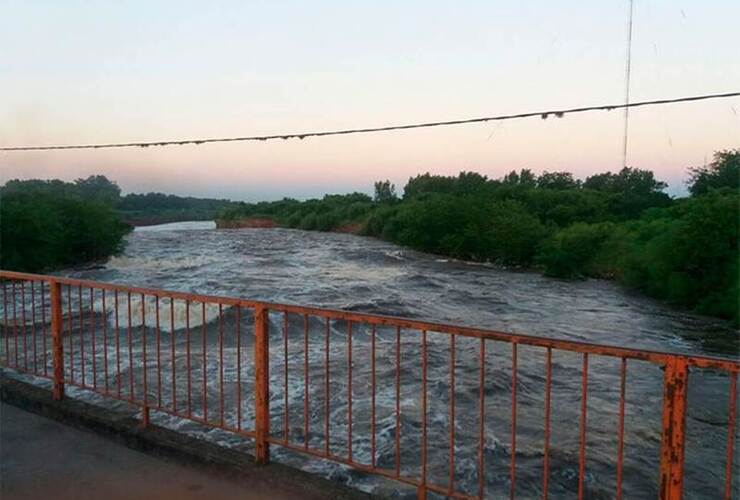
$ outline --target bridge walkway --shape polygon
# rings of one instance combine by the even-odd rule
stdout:
[[[0,407],[0,497],[4,500],[35,500],[39,499],[80,500],[94,499],[121,500],[126,499],[205,500],[257,499],[286,500],[305,498],[301,491],[287,484],[284,490],[276,490],[275,486],[224,475],[195,465],[189,465],[139,452],[88,431],[80,430],[4,403]]]

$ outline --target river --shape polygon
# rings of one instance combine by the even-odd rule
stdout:
[[[139,228],[129,236],[125,253],[95,268],[67,270],[64,275],[108,282],[401,316],[542,336],[639,348],[736,357],[738,332],[725,322],[679,311],[604,280],[564,281],[547,278],[536,273],[506,270],[492,266],[461,262],[412,251],[383,241],[354,235],[281,229],[217,230],[212,222],[191,222]],[[689,395],[686,498],[718,498],[723,488],[728,384],[727,376],[708,371],[692,373]],[[658,368],[636,363],[631,365],[628,378],[625,459],[625,498],[656,498],[662,374]],[[586,483],[589,498],[614,498],[617,407],[619,385],[618,363],[595,359],[589,369],[588,429]],[[564,355],[554,359],[553,385],[551,498],[573,498],[578,474],[578,414],[581,386],[580,357]],[[542,397],[543,389],[542,350],[520,348],[520,387],[518,397],[517,491],[522,498],[534,497],[540,485],[542,462]],[[508,494],[510,353],[502,343],[491,351],[487,388],[486,454],[488,495],[497,498]],[[467,426],[475,426],[477,400],[473,391],[476,381],[475,348],[461,340],[459,348],[458,424],[461,436],[456,448],[459,488],[475,492],[475,443],[462,437]],[[441,440],[441,453],[430,453],[430,472],[445,483],[447,414],[441,404],[446,398],[445,384],[431,383],[430,436]],[[388,485],[331,463],[303,463],[304,467],[365,489],[387,492]],[[392,460],[393,418],[379,422],[379,463]],[[430,376],[447,369],[447,357],[430,357]],[[391,395],[381,391],[378,405],[392,407]],[[410,442],[404,448],[404,456],[418,455],[418,446]],[[380,369],[379,377],[392,375],[389,367]],[[354,412],[368,412],[360,402]],[[278,459],[292,460],[277,450]],[[358,454],[368,453],[360,442]],[[381,353],[388,348],[381,337]],[[318,349],[310,356],[321,359]],[[314,416],[320,427],[321,415]]]

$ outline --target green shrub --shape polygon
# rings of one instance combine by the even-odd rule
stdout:
[[[100,202],[94,202],[48,193],[30,193],[14,192],[9,194],[3,194],[0,204],[0,266],[4,269],[32,272],[40,272],[102,259],[123,250],[123,237],[131,228],[121,222],[120,218],[112,207]]]
[[[649,212],[645,217],[629,225],[629,245],[626,254],[623,272],[620,278],[625,284],[635,287],[651,295],[681,306],[693,308],[702,313],[738,320],[738,231],[740,207],[740,196],[733,189],[710,191],[704,195],[683,200],[671,208]]]
[[[544,242],[537,258],[537,262],[543,267],[545,275],[554,277],[567,278],[575,278],[601,275],[604,271],[595,265],[599,261],[598,257],[607,241],[609,240],[615,229],[615,225],[611,223],[590,224],[582,223],[576,223],[555,233]]]
[[[488,246],[488,260],[515,265],[531,265],[538,248],[548,231],[538,218],[530,213],[523,204],[513,201],[506,201],[493,204],[490,220],[490,226],[486,239]]]

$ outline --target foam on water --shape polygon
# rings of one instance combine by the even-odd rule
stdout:
[[[194,328],[215,321],[232,307],[227,305],[222,305],[220,313],[218,305],[196,301],[173,300],[169,298],[158,298],[147,295],[143,297],[139,294],[133,294],[119,293],[117,301],[118,305],[117,319],[113,297],[107,296],[105,303],[105,310],[107,323],[112,327],[116,324],[125,324],[135,328],[144,325],[153,326],[158,315],[160,330],[167,332],[181,330],[187,327]],[[103,313],[104,307],[102,297],[95,299],[93,308],[96,313]]]

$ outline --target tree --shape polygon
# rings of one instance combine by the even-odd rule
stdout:
[[[378,203],[388,203],[396,201],[397,197],[395,187],[388,179],[384,181],[378,181],[374,183],[375,190],[374,201]]]
[[[416,198],[431,194],[452,194],[455,188],[456,179],[453,177],[432,175],[429,172],[410,178],[404,189],[404,200]]]
[[[56,179],[46,180],[33,179],[25,180],[14,179],[7,182],[2,188],[2,195],[8,195],[14,193],[37,194],[48,194],[56,197],[73,198],[104,203],[111,206],[118,203],[121,191],[118,185],[101,175],[94,175],[84,179],[78,179],[71,183]]]
[[[502,185],[517,186],[528,188],[532,188],[536,187],[536,177],[530,169],[521,169],[519,173],[514,170],[505,175],[500,181]]]
[[[697,196],[705,194],[711,190],[726,187],[735,190],[740,190],[740,149],[719,151],[714,154],[713,162],[706,166],[689,168],[689,172],[690,178],[688,182],[690,192],[692,196]]]
[[[2,244],[0,255],[0,267],[12,270],[36,272],[56,269],[76,264],[99,260],[120,252],[123,248],[125,235],[131,228],[122,223],[119,216],[110,205],[52,192],[39,192],[32,189],[28,192],[3,193],[0,205],[0,240]]]
[[[738,238],[740,226],[737,215],[740,210],[740,195],[726,190],[714,190],[704,195],[683,199],[668,209],[657,209],[648,211],[637,221],[627,223],[631,233],[623,265],[622,278],[627,285],[640,289],[646,293],[678,305],[695,308],[698,312],[733,319],[737,325],[740,320],[738,304],[739,253]]]
[[[57,179],[49,180],[32,179],[26,180],[14,179],[8,181],[1,189],[3,197],[12,194],[17,193],[34,194],[38,195],[49,194],[56,196],[66,197],[75,196],[76,192],[74,185]]]
[[[512,171],[505,175],[502,180],[502,183],[508,185],[518,185],[520,179],[519,174],[515,171],[517,170],[512,170]]]
[[[537,260],[543,268],[545,275],[553,277],[570,278],[599,275],[599,270],[595,263],[605,244],[616,229],[614,224],[608,223],[589,224],[578,222],[556,232],[542,244]]]
[[[575,189],[579,187],[580,183],[578,180],[574,179],[572,173],[568,172],[545,172],[538,177],[537,178],[537,187],[541,189],[556,189],[560,190]]]
[[[78,179],[74,181],[75,189],[77,195],[86,200],[101,202],[110,205],[114,205],[119,199],[121,190],[117,184],[111,181],[102,175],[92,175],[84,179]]]
[[[492,204],[492,212],[489,218],[489,226],[488,233],[483,236],[488,242],[487,256],[489,260],[509,265],[531,265],[538,247],[541,241],[547,234],[547,230],[538,217],[530,213],[524,205],[511,199]]]
[[[655,179],[653,171],[624,167],[616,174],[609,172],[588,177],[583,184],[582,188],[611,194],[610,203],[610,211],[619,219],[630,219],[639,217],[642,212],[649,208],[670,206],[671,198],[662,191],[667,187],[666,183]]]
[[[462,171],[458,176],[455,183],[455,190],[456,194],[467,194],[482,193],[486,188],[489,182],[487,177],[478,173]]]
[[[536,185],[537,181],[536,177],[533,172],[529,169],[521,169],[519,176],[519,184],[525,187],[534,188]]]
[[[617,173],[608,172],[591,176],[586,179],[583,184],[583,188],[613,193],[618,193],[647,194],[663,191],[668,185],[664,182],[656,180],[652,171],[628,167],[624,167]]]

